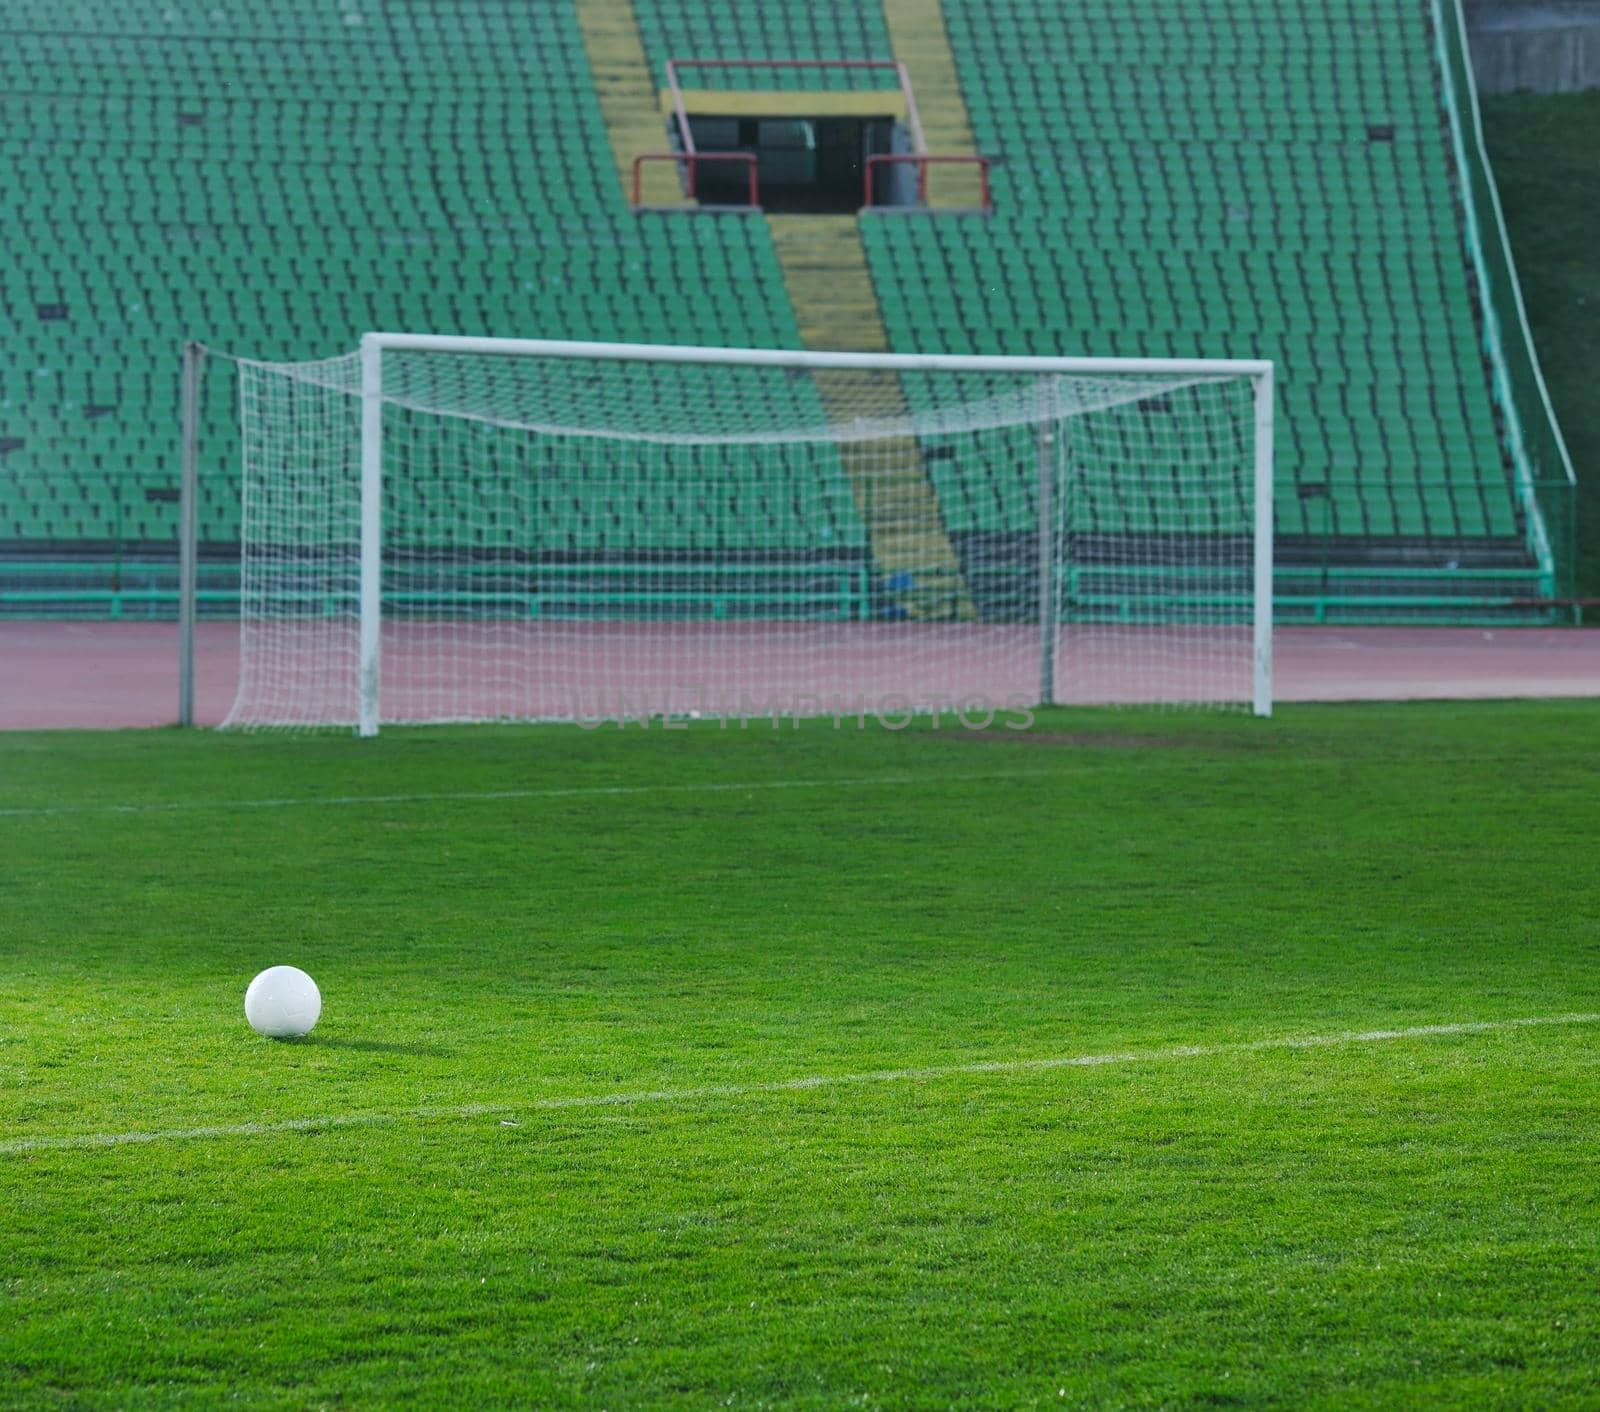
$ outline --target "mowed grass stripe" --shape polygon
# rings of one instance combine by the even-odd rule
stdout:
[[[1334,1034],[1263,1039],[1223,1044],[1178,1046],[1165,1049],[962,1063],[838,1074],[823,1074],[744,1084],[719,1084],[417,1109],[401,1112],[332,1115],[258,1123],[204,1126],[158,1131],[56,1135],[0,1141],[0,1155],[18,1155],[36,1151],[135,1145],[161,1142],[244,1137],[310,1130],[384,1125],[414,1121],[463,1120],[492,1115],[652,1104],[677,1104],[760,1095],[792,1093],[842,1086],[937,1080],[954,1077],[1046,1072],[1072,1068],[1162,1062],[1281,1050],[1296,1050],[1479,1034],[1538,1027],[1590,1025],[1600,1021],[1600,1012],[1468,1021]]]

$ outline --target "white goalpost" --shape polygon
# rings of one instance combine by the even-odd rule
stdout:
[[[808,716],[899,724],[917,713],[1020,714],[1040,705],[1152,703],[1271,708],[1273,368],[1269,361],[1065,358],[798,352],[373,333],[350,355],[297,364],[239,360],[242,460],[241,677],[229,727],[350,725],[369,736],[389,722],[520,720],[617,721],[714,717],[725,725]]]

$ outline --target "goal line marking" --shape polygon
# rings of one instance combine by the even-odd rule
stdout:
[[[918,774],[904,773],[867,776],[720,782],[714,781],[609,786],[589,785],[484,791],[423,792],[402,794],[175,801],[138,804],[118,803],[0,808],[0,820],[95,814],[132,815],[204,811],[369,806],[447,802],[481,802],[690,793],[719,793],[922,785],[1009,780],[1038,780],[1039,772],[995,772]]]
[[[0,1141],[0,1156],[52,1150],[94,1148],[216,1138],[234,1138],[318,1130],[552,1112],[581,1109],[699,1102],[705,1100],[803,1092],[829,1088],[983,1075],[1026,1074],[1073,1068],[1161,1062],[1283,1050],[1311,1049],[1544,1027],[1586,1025],[1600,1022],[1600,1013],[1573,1014],[1440,1024],[1159,1049],[1028,1059],[1000,1060],[834,1074],[819,1074],[779,1080],[629,1091],[361,1114],[350,1114],[168,1130],[44,1136]]]

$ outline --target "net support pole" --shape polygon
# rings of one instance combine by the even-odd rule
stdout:
[[[1274,376],[1271,364],[1253,376],[1255,424],[1253,623],[1253,713],[1263,718],[1272,714],[1273,537],[1274,533],[1273,490],[1273,459]]]
[[[1055,427],[1051,420],[1040,420],[1036,434],[1038,488],[1037,499],[1038,610],[1040,626],[1040,678],[1039,701],[1044,707],[1055,704],[1054,683],[1058,609],[1057,605],[1054,524],[1054,453]]]
[[[368,336],[361,343],[361,384],[362,390],[359,589],[359,734],[364,737],[376,736],[379,726],[381,595],[382,475],[382,344]]]
[[[194,341],[184,343],[182,359],[180,506],[178,561],[179,689],[178,718],[180,727],[193,727],[195,691],[195,631],[197,600],[197,529],[199,405],[205,348]]]

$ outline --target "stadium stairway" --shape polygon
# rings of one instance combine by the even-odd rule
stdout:
[[[576,13],[625,201],[632,201],[634,161],[641,154],[667,150],[667,141],[660,115],[657,89],[646,58],[634,6],[626,0],[577,0]],[[674,164],[648,162],[642,166],[642,203],[659,207],[686,207],[692,205],[680,186]]]
[[[897,588],[897,600],[909,617],[972,619],[974,610],[916,439],[908,437],[873,444],[869,454],[846,442],[840,450],[879,570]],[[769,216],[774,246],[805,347],[819,350],[884,351],[888,345],[877,297],[867,265],[856,216]],[[867,377],[849,372],[820,373],[815,380],[832,423],[853,419],[868,402]],[[897,384],[879,384],[877,414],[904,417],[908,410]]]
[[[883,0],[883,10],[895,58],[906,67],[916,101],[927,150],[931,153],[966,156],[978,154],[945,22],[942,0]],[[930,171],[930,203],[976,209],[981,203],[979,172],[974,166],[961,165]]]
[[[923,121],[935,123],[943,141],[971,140],[937,1],[901,5],[895,15],[874,6],[814,6],[799,2],[728,8],[683,4],[673,0],[639,0],[623,7],[636,12],[650,87],[661,79],[665,61],[671,57],[882,58],[919,26],[932,32],[914,53],[937,97]],[[893,585],[898,607],[913,617],[970,618],[975,612],[917,443],[910,437],[887,448],[880,442],[869,461],[846,445],[840,449],[880,576]],[[816,350],[882,351],[890,347],[856,215],[772,215],[766,221],[804,347]],[[866,393],[861,380],[841,373],[815,379],[830,420],[849,420],[860,414]],[[893,406],[886,404],[880,383],[875,411],[882,415],[905,415],[906,405],[896,392]],[[743,83],[748,80],[711,71],[696,80],[712,84]],[[793,81],[793,74],[769,78],[770,82]]]

